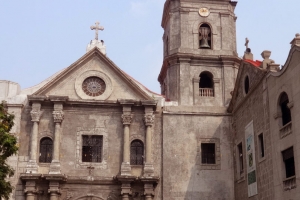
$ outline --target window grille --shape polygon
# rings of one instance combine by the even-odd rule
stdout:
[[[51,163],[52,159],[53,145],[53,141],[49,138],[43,138],[40,142],[40,153],[39,162],[42,163]]]
[[[130,151],[130,164],[133,165],[143,165],[144,159],[144,146],[142,142],[138,140],[134,140],[133,142],[132,140]]]
[[[102,160],[102,152],[103,140],[103,136],[87,135],[83,135],[82,138],[82,162],[101,162]]]
[[[215,161],[215,143],[203,143],[201,144],[202,160],[202,164],[213,164],[217,163]]]
[[[283,159],[285,166],[286,178],[288,178],[294,176],[295,176],[295,165],[294,160],[293,147],[289,148],[282,152]]]

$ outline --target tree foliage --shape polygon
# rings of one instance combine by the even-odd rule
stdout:
[[[9,195],[12,191],[13,187],[7,179],[7,178],[12,176],[14,175],[14,171],[12,167],[7,164],[7,158],[12,155],[16,153],[18,149],[17,145],[17,141],[16,137],[9,133],[14,124],[13,119],[14,119],[14,115],[8,113],[3,102],[0,105],[0,200],[1,198],[5,199],[9,199]]]

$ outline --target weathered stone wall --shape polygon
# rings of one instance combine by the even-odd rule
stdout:
[[[269,97],[270,121],[270,131],[272,134],[273,153],[272,155],[274,162],[272,169],[274,173],[273,179],[274,183],[274,191],[275,195],[274,200],[289,199],[300,199],[300,189],[298,185],[298,179],[300,172],[300,131],[300,106],[299,102],[300,96],[300,81],[299,77],[300,71],[300,52],[299,47],[297,49],[293,49],[290,54],[285,65],[279,73],[271,73],[267,80],[267,87],[270,98]],[[293,147],[294,153],[296,180],[294,185],[284,181],[286,180],[285,168],[281,152],[289,147]],[[288,96],[290,104],[289,103],[291,114],[291,123],[290,125],[291,129],[284,129],[282,125],[282,117],[279,105],[279,99],[282,92],[286,92]],[[296,188],[291,188],[296,184]]]
[[[122,107],[117,105],[115,106],[93,106],[86,104],[82,106],[65,105],[63,109],[64,113],[64,117],[61,130],[60,155],[61,173],[67,177],[66,181],[61,184],[62,199],[66,199],[68,195],[72,199],[85,195],[92,194],[106,199],[110,195],[120,195],[120,183],[113,178],[120,174],[120,168],[123,157],[123,126],[121,117],[122,113]],[[26,105],[22,112],[21,125],[20,127],[22,131],[19,137],[20,143],[18,162],[14,166],[18,169],[14,180],[19,181],[15,191],[16,199],[24,199],[24,184],[19,178],[21,173],[25,173],[29,155],[30,139],[32,125],[30,113],[31,109],[31,105]],[[88,168],[90,163],[81,163],[81,137],[86,134],[91,135],[103,135],[103,161],[100,163],[92,163],[93,168],[91,176],[95,177],[95,182],[91,181],[87,181],[89,174]],[[156,176],[161,176],[161,113],[159,111],[155,113],[155,122],[153,126],[152,141],[152,157]],[[132,106],[133,117],[130,129],[130,141],[138,139],[144,142],[144,146],[146,145],[145,134],[146,130],[145,125],[143,120],[145,111],[143,106]],[[38,143],[44,137],[49,137],[54,139],[54,123],[52,114],[53,106],[45,104],[41,108],[43,114],[39,123]],[[42,179],[37,184],[39,199],[49,199],[48,191],[49,187],[46,180]],[[47,175],[49,172],[50,163],[38,163],[39,167],[38,173]],[[143,166],[136,166],[131,169],[134,176],[141,176],[143,173]],[[143,193],[143,183],[136,183],[133,189],[137,195]],[[155,199],[160,199],[162,189],[160,182],[155,191]],[[96,181],[101,178],[102,182]],[[107,178],[107,183],[103,182]]]
[[[171,112],[172,108],[170,106],[167,111],[163,114],[163,184],[164,188],[163,193],[163,199],[173,200],[178,199],[197,199],[201,197],[201,199],[226,199],[230,200],[234,199],[233,180],[233,169],[232,156],[230,122],[230,118],[225,116],[220,116],[207,113],[202,113],[184,114],[184,111],[180,112]],[[216,153],[217,162],[220,161],[220,166],[214,165],[206,166],[201,164],[201,142],[206,139],[213,139],[220,142],[220,154]]]
[[[274,174],[272,169],[273,163],[272,154],[272,137],[269,128],[269,119],[270,117],[268,107],[268,99],[267,92],[265,89],[265,84],[263,76],[264,74],[261,70],[249,65],[244,65],[242,69],[240,82],[236,84],[238,90],[237,99],[233,113],[234,155],[235,177],[235,199],[241,200],[246,199],[266,199],[273,200],[274,198],[273,178]],[[253,120],[255,152],[257,187],[258,191],[258,195],[248,198],[248,187],[246,157],[245,127]],[[241,144],[242,142],[243,152],[243,163],[244,169],[242,174],[240,174],[239,161],[239,154],[237,145]],[[258,135],[262,133],[264,138],[264,146],[265,156],[262,158],[260,154],[258,136]],[[250,81],[250,86],[248,94],[245,94],[244,89],[244,77],[247,75]]]

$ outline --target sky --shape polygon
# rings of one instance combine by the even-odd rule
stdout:
[[[107,49],[107,56],[120,68],[154,92],[160,93],[160,87],[157,80],[162,64],[163,45],[162,40],[163,30],[161,26],[162,11],[165,0],[43,0],[28,0],[24,1],[16,0],[0,0],[0,80],[8,80],[19,83],[22,89],[36,85],[60,70],[67,67],[85,54],[87,45],[94,37],[94,32],[89,29],[98,20],[105,31],[100,31],[99,38],[105,41]],[[264,50],[272,51],[271,57],[276,63],[284,65],[290,48],[290,42],[300,30],[299,10],[300,0],[244,0],[238,2],[235,12],[237,16],[237,46],[239,57],[243,56],[245,48],[244,44],[246,36],[250,40],[249,44],[255,59],[262,60],[260,53]]]

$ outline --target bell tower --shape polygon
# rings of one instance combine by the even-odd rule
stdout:
[[[166,0],[164,7],[161,25],[164,30],[163,40],[164,48],[163,64],[158,79],[161,85],[161,93],[165,95],[167,100],[178,102],[178,105],[189,106],[212,106],[223,107],[228,105],[231,97],[230,93],[234,87],[235,79],[240,60],[237,55],[236,44],[236,17],[234,11],[237,3],[229,0],[199,0],[195,1],[183,0]]]

